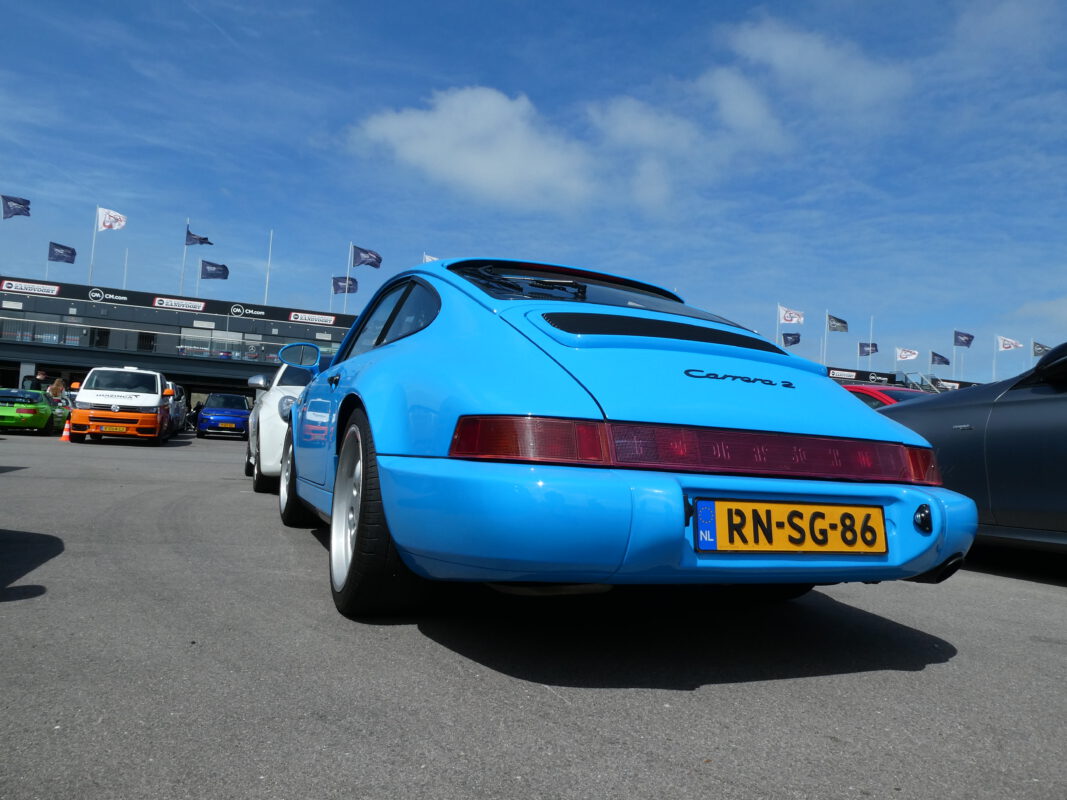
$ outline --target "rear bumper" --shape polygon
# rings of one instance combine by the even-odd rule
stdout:
[[[115,412],[100,410],[73,409],[70,416],[70,429],[73,434],[91,434],[137,438],[157,438],[168,430],[169,423],[169,415],[162,413]]]
[[[224,434],[246,436],[248,429],[248,417],[221,417],[199,418],[197,424],[197,430],[202,433],[213,434]]]
[[[907,579],[930,572],[971,547],[977,524],[976,506],[969,498],[938,487],[699,475],[570,467],[478,463],[457,460],[378,456],[382,494],[390,530],[409,566],[424,576],[456,580],[636,583],[827,583]],[[876,554],[698,552],[688,502],[697,497],[745,500],[881,506],[885,511],[888,553]],[[926,535],[916,528],[912,517],[922,503],[931,506],[932,531]]]

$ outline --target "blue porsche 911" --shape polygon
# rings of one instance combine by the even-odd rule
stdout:
[[[975,536],[976,510],[972,500],[943,488],[930,446],[922,437],[857,403],[816,364],[790,355],[746,328],[685,303],[673,293],[643,282],[571,267],[501,260],[445,260],[421,265],[389,280],[370,301],[327,368],[318,371],[320,353],[312,343],[291,345],[280,352],[282,361],[318,372],[293,405],[282,456],[280,515],[287,525],[314,525],[318,516],[330,524],[330,580],[337,609],[350,616],[397,611],[419,595],[427,580],[485,582],[556,591],[596,584],[756,584],[769,597],[796,597],[818,584],[905,579],[937,583],[957,571]]]

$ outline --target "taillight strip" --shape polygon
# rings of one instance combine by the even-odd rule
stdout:
[[[465,416],[458,420],[448,455],[454,458],[597,466],[673,471],[941,485],[932,450],[898,443],[817,436],[640,423],[519,416]]]

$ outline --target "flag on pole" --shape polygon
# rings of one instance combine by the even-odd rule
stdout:
[[[341,276],[332,278],[332,289],[334,294],[344,293],[344,294],[357,292],[358,285],[355,278]]]
[[[12,196],[0,195],[0,202],[2,202],[2,213],[3,219],[7,219],[17,215],[30,216],[30,201],[26,199]]]
[[[48,261],[69,263],[73,264],[75,262],[76,252],[74,248],[49,241]]]
[[[997,335],[998,346],[998,350],[1003,351],[1022,348],[1024,346],[1020,341]]]
[[[423,252],[422,257],[422,263],[428,263],[434,261],[439,260],[438,257],[433,256]]]
[[[861,357],[867,357],[879,352],[878,344],[874,342],[858,342],[858,355]]]
[[[973,334],[968,333],[956,330],[958,331],[954,331],[954,347],[964,347],[969,348],[974,338],[975,338]]]
[[[790,347],[799,344],[801,337],[801,333],[783,333],[782,336],[784,347]]]
[[[843,319],[827,314],[827,327],[830,332],[848,332],[848,323]]]
[[[185,245],[214,245],[206,236],[199,236],[190,232],[188,225],[187,224],[186,232]]]
[[[931,350],[931,365],[950,365],[950,360],[946,357]]]
[[[913,349],[897,347],[896,350],[896,360],[913,360],[917,358],[919,354],[919,351]]]
[[[228,279],[229,275],[229,270],[227,266],[223,264],[219,264],[202,260],[201,263],[201,279]]]
[[[127,221],[127,217],[113,210],[102,208],[97,208],[97,231],[110,230],[115,230],[123,228]]]
[[[804,314],[803,312],[787,308],[779,304],[778,306],[779,318],[779,323],[792,324],[803,324],[804,320]]]
[[[1051,351],[1052,347],[1033,341],[1032,344],[1032,354],[1035,358],[1041,356]]]
[[[368,265],[375,268],[380,268],[382,261],[382,256],[375,251],[361,248],[353,244],[351,258],[351,266]]]

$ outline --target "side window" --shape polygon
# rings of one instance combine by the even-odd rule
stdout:
[[[404,300],[381,342],[383,344],[395,341],[418,331],[429,325],[436,316],[440,308],[440,300],[435,292],[422,284],[414,282],[412,289]]]
[[[371,349],[376,343],[402,295],[410,284],[403,283],[394,287],[381,297],[375,307],[363,315],[363,323],[356,337],[350,344],[347,352],[340,354],[338,362],[357,356]]]

